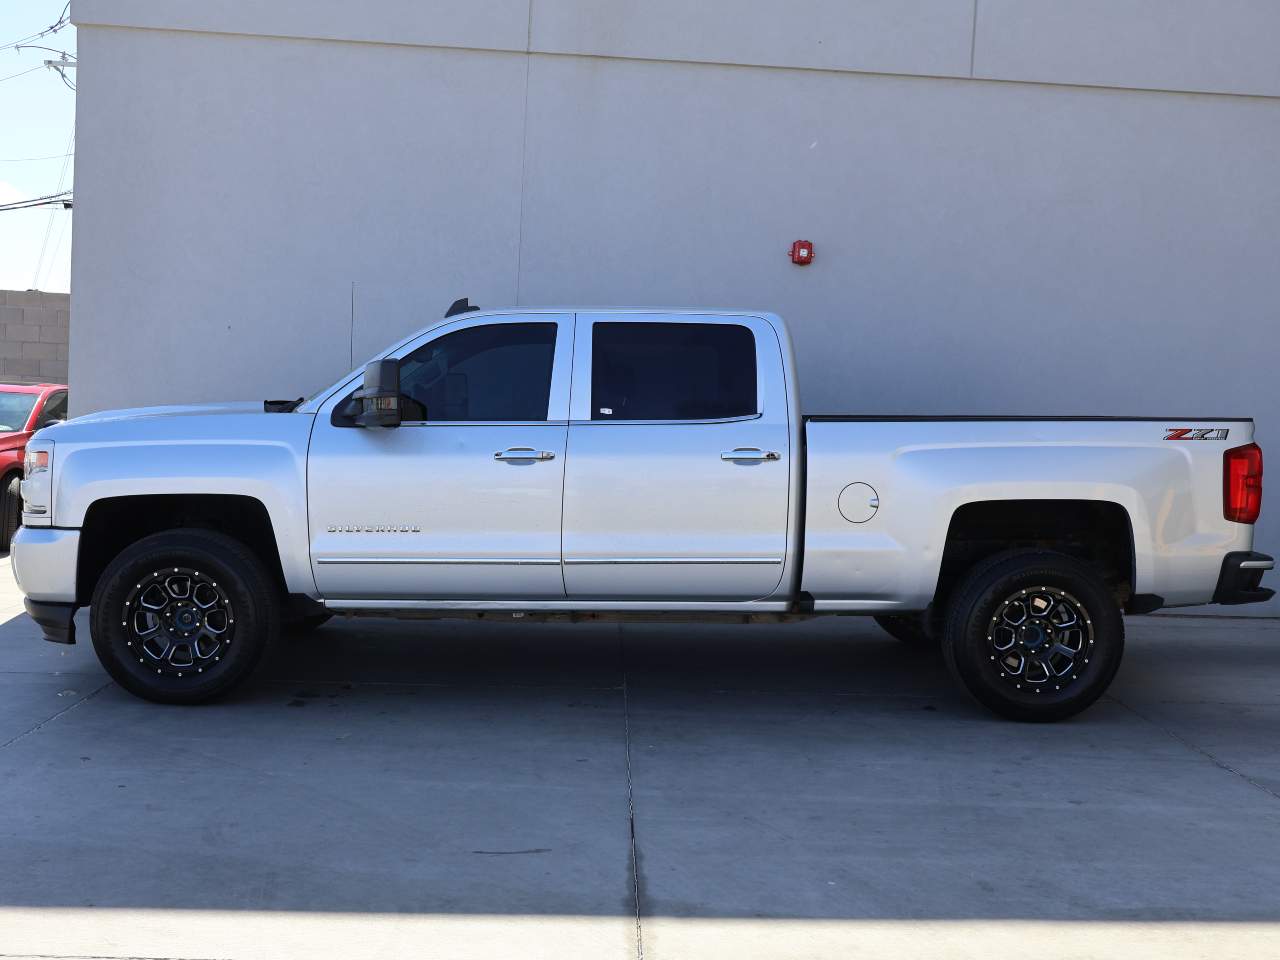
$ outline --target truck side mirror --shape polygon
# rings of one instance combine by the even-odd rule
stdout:
[[[401,424],[399,369],[399,361],[391,359],[370,362],[365,368],[363,388],[354,394],[352,398],[360,402],[360,411],[355,418],[356,424],[362,427],[397,427]]]

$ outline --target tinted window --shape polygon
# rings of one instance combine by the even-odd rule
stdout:
[[[43,408],[40,419],[40,426],[44,426],[53,421],[59,421],[67,419],[68,393],[60,392],[51,395]]]
[[[533,421],[546,420],[553,367],[556,323],[519,323],[478,326],[458,331],[428,343],[401,361],[400,372],[403,420],[408,421]]]
[[[715,419],[757,414],[755,340],[747,327],[730,324],[606,322],[593,325],[592,420],[664,420]]]

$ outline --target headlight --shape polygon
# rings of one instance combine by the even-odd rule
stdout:
[[[21,484],[21,491],[23,499],[23,523],[29,526],[48,526],[52,524],[52,472],[54,445],[52,441],[42,439],[29,441],[24,458],[24,478]]]
[[[34,450],[29,447],[25,452],[24,465],[24,478],[28,479],[38,473],[47,472],[50,466],[51,450]]]

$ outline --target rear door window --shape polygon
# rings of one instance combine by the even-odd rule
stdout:
[[[757,414],[756,355],[754,334],[746,327],[735,324],[626,322],[598,322],[593,324],[592,359],[592,420],[708,420],[749,416]]]

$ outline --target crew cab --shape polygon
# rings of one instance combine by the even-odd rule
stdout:
[[[899,639],[939,645],[952,673],[980,703],[1014,720],[1058,720],[1083,710],[1106,690],[1122,660],[1125,615],[1187,605],[1262,602],[1274,593],[1259,583],[1274,561],[1252,547],[1261,498],[1262,459],[1249,418],[801,416],[791,342],[781,318],[769,313],[578,309],[476,310],[460,300],[445,317],[308,400],[119,410],[83,416],[37,433],[27,450],[23,526],[14,538],[14,569],[30,613],[53,642],[75,642],[74,611],[88,604],[94,650],[119,685],[151,701],[191,703],[221,695],[246,679],[281,629],[306,629],[333,615],[519,619],[681,618],[776,622],[822,615],[871,615]]]

